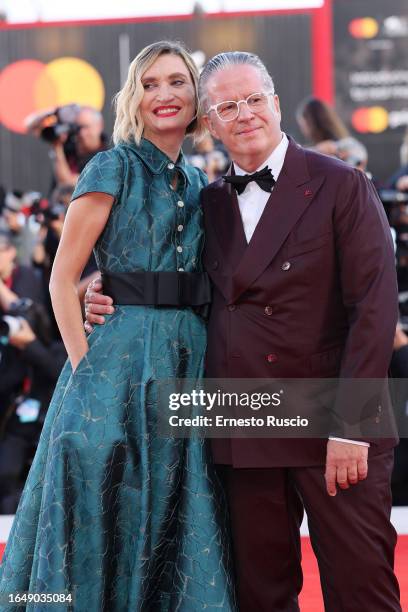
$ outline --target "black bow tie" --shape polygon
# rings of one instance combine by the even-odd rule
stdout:
[[[271,193],[276,182],[270,169],[266,165],[263,169],[252,174],[229,176],[223,176],[224,181],[231,184],[236,190],[239,195],[242,194],[249,182],[253,181],[256,182],[261,189],[267,192]]]

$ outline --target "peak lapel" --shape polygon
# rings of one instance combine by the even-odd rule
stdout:
[[[290,140],[285,162],[274,189],[267,203],[250,242],[233,276],[232,285],[231,302],[236,301],[239,297],[262,273],[277,254],[292,229],[313,200],[324,180],[324,176],[319,176],[311,179],[307,167],[304,152],[294,141]]]
[[[206,214],[208,217],[206,224],[206,233],[211,232],[215,238],[215,242],[222,259],[222,273],[217,270],[208,269],[211,277],[214,282],[227,301],[229,301],[231,294],[231,289],[232,275],[247,247],[246,239],[239,210],[237,198],[235,191],[231,186],[225,183],[221,183],[219,187],[212,192],[206,210]]]
[[[231,274],[237,266],[247,247],[247,243],[244,231],[235,190],[228,183],[223,183],[217,191],[211,206],[211,227],[215,233],[224,259]]]

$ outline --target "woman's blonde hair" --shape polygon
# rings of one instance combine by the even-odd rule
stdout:
[[[183,60],[190,74],[195,90],[195,104],[198,105],[198,70],[190,54],[182,43],[170,41],[160,41],[143,48],[130,65],[126,82],[123,88],[116,94],[114,101],[116,116],[113,132],[113,144],[135,141],[139,145],[144,129],[144,125],[140,111],[140,104],[144,94],[144,90],[141,79],[146,70],[151,67],[158,57],[165,54],[170,54],[178,56]],[[193,135],[195,139],[200,137],[203,128],[198,125],[197,114],[187,128],[186,134]]]

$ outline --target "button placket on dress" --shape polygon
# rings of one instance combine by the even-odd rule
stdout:
[[[175,248],[177,271],[182,272],[185,270],[183,238],[185,223],[185,203],[184,199],[186,192],[186,180],[182,171],[178,170],[176,166],[171,162],[167,165],[168,173],[170,176],[171,195],[176,208],[176,224],[174,233],[175,239]],[[172,181],[175,173],[178,173],[178,185],[175,190],[172,186]],[[182,189],[180,189],[180,180],[182,184]]]

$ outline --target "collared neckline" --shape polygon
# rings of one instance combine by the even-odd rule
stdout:
[[[133,142],[126,142],[121,144],[132,149],[153,174],[162,174],[167,169],[171,170],[175,169],[181,172],[190,185],[191,180],[187,171],[187,164],[183,153],[181,150],[176,162],[173,162],[166,154],[150,141],[142,136],[139,146]]]
[[[275,180],[277,180],[283,166],[286,154],[288,148],[289,142],[288,138],[286,134],[282,132],[282,138],[280,142],[270,155],[255,171],[261,170],[266,166],[271,170]],[[236,175],[244,175],[249,173],[244,170],[235,162],[233,162],[234,171]]]

